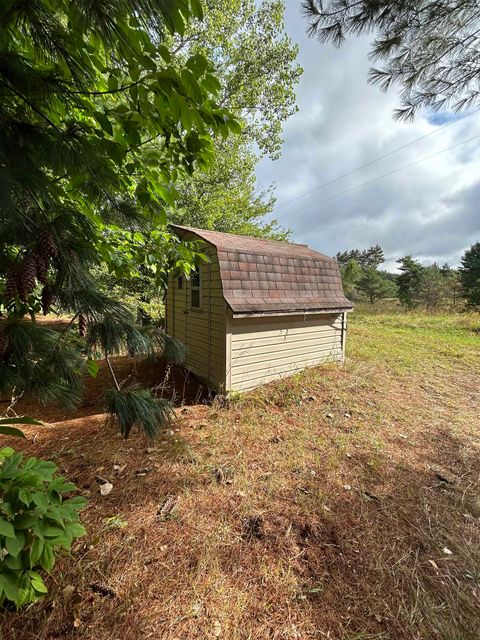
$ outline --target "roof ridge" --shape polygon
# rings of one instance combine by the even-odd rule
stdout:
[[[252,236],[230,233],[207,229],[198,228],[182,225],[171,224],[170,227],[188,231],[200,236],[200,237],[212,234],[227,238],[234,238],[250,240],[276,246],[280,249],[285,250],[286,247],[296,247],[307,250],[326,260],[335,260],[332,257],[311,248],[308,244],[277,240]],[[254,251],[254,250],[243,247],[228,247],[226,250],[234,252],[246,253]]]

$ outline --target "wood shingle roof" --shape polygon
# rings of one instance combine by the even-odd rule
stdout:
[[[305,245],[254,238],[176,225],[171,226],[181,236],[190,233],[216,247],[218,258],[224,297],[234,314],[283,313],[341,310],[349,310],[354,305],[344,296],[338,264],[336,260],[313,250]]]

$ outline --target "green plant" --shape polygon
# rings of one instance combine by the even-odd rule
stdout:
[[[26,416],[19,417],[6,417],[0,418],[0,434],[18,437],[25,438],[23,431],[11,425],[21,424],[36,425],[38,426],[43,424],[42,423],[30,417]]]
[[[39,570],[51,572],[54,566],[56,553],[59,549],[70,550],[73,540],[85,534],[85,530],[79,521],[79,512],[86,504],[85,499],[79,496],[65,499],[64,495],[77,490],[76,486],[55,473],[59,470],[54,463],[32,457],[24,458],[23,454],[7,446],[0,451],[0,604],[10,601],[17,607],[36,601],[48,592]]]

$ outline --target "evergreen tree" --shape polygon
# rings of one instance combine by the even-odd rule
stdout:
[[[375,266],[371,266],[364,269],[361,277],[358,282],[358,291],[365,296],[369,303],[372,304],[382,299],[395,297],[396,293],[396,288],[394,283],[389,279],[385,273],[380,271]]]
[[[412,118],[419,108],[424,107],[436,109],[452,108],[456,111],[480,103],[480,85],[478,81],[480,70],[480,60],[478,53],[480,38],[478,27],[480,20],[480,6],[477,0],[435,0],[428,2],[404,0],[303,0],[303,6],[310,23],[309,32],[323,42],[332,42],[339,47],[348,34],[358,35],[366,33],[375,33],[370,55],[371,60],[385,60],[384,66],[370,70],[370,80],[384,90],[395,84],[400,86],[402,107],[395,113],[402,118]]]
[[[353,259],[363,270],[371,267],[376,268],[385,261],[383,249],[377,244],[365,250],[356,249],[348,251],[337,253],[337,260],[340,265],[347,265]]]
[[[421,280],[423,268],[421,264],[411,256],[408,255],[396,261],[398,262],[401,274],[397,276],[398,297],[400,302],[407,308],[412,308],[418,305],[421,287]]]
[[[480,242],[475,242],[470,248],[466,250],[461,260],[460,277],[463,290],[463,294],[469,306],[477,308],[480,307]]]
[[[357,287],[358,282],[362,276],[362,270],[356,260],[350,259],[346,264],[339,261],[340,271],[342,279],[343,290],[347,298],[353,301],[357,299],[358,292]]]
[[[443,279],[445,290],[445,297],[448,305],[454,308],[457,306],[461,296],[462,288],[459,270],[453,268],[446,262],[440,269]]]
[[[150,357],[162,352],[177,360],[183,350],[156,328],[140,329],[128,308],[98,289],[91,268],[103,264],[117,276],[131,277],[142,268],[153,273],[169,261],[188,272],[195,260],[194,247],[182,246],[166,231],[166,208],[174,203],[177,182],[192,174],[196,166],[207,167],[213,154],[212,135],[240,132],[240,126],[227,110],[216,102],[221,88],[207,59],[198,53],[186,57],[182,66],[172,62],[172,55],[163,42],[167,32],[183,34],[188,17],[203,17],[200,0],[75,0],[38,0],[34,2],[11,0],[0,7],[0,185],[0,276],[2,280],[0,334],[0,393],[31,393],[43,402],[59,402],[71,407],[81,399],[82,377],[89,362],[84,354],[102,351],[110,367],[114,388],[106,399],[125,436],[136,423],[153,436],[168,416],[168,410],[143,390],[121,388],[108,356],[128,350],[132,355]],[[36,314],[54,309],[70,315],[73,322],[60,334],[36,322]]]

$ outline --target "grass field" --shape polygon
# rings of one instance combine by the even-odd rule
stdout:
[[[6,613],[0,622],[0,637],[11,640],[82,638],[94,640],[188,640],[222,638],[229,640],[301,639],[362,640],[478,640],[480,633],[480,315],[368,314],[356,311],[349,323],[346,366],[322,366],[240,397],[225,407],[199,405],[177,409],[179,422],[154,446],[137,434],[125,443],[105,422],[94,396],[73,417],[52,411],[35,415],[50,422],[26,448],[37,455],[52,458],[90,501],[83,515],[89,534],[77,544],[71,556],[62,558],[49,582],[50,593],[45,601],[19,613]],[[100,497],[95,474],[109,478],[115,487],[107,497]],[[168,495],[176,508],[162,517],[157,511]],[[109,595],[98,593],[98,582],[112,590]]]

